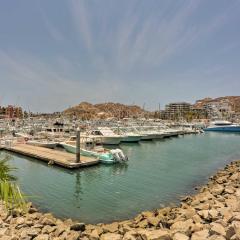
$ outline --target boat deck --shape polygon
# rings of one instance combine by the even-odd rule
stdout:
[[[35,146],[24,144],[15,144],[14,146],[10,147],[3,147],[5,150],[19,154],[26,156],[35,158],[44,161],[48,162],[50,164],[54,164],[59,165],[63,167],[70,168],[77,168],[94,165],[99,163],[99,160],[95,158],[85,156],[81,156],[80,158],[80,162],[76,164],[76,155],[74,154],[69,153],[57,150],[50,149],[42,147]]]

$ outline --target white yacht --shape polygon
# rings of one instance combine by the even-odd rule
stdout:
[[[132,143],[136,143],[140,141],[141,139],[141,135],[138,134],[131,131],[130,130],[129,128],[123,128],[118,127],[113,129],[114,133],[116,133],[116,134],[121,136],[122,138],[121,142]]]
[[[109,145],[119,145],[120,143],[123,139],[123,137],[119,135],[114,133],[112,130],[107,127],[100,127],[95,130],[92,130],[89,135],[91,136],[98,137],[100,139],[101,139],[102,144]]]
[[[209,126],[206,128],[204,128],[204,131],[212,131],[229,132],[240,132],[240,125],[238,124],[232,123],[228,121],[224,121],[220,120],[221,121],[215,121],[211,122]]]

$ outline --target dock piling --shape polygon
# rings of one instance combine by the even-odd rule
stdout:
[[[81,129],[77,128],[76,137],[76,162],[79,163],[80,161],[80,130]]]

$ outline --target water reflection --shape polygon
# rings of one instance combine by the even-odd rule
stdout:
[[[80,172],[77,172],[75,175],[75,188],[74,197],[76,201],[75,202],[75,206],[78,208],[80,208],[81,204],[80,206],[81,199],[82,201],[81,194],[83,194],[83,192],[81,188],[81,176]]]

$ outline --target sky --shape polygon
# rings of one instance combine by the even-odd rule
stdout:
[[[158,104],[163,109],[165,104],[170,102],[183,101],[194,103],[197,99],[230,95],[240,95],[240,0],[100,0],[14,0],[8,1],[0,0],[0,105],[14,104],[35,112],[48,112],[61,111],[82,101],[87,101],[92,103],[109,102],[118,102],[126,104],[137,104],[151,110],[158,109]]]

